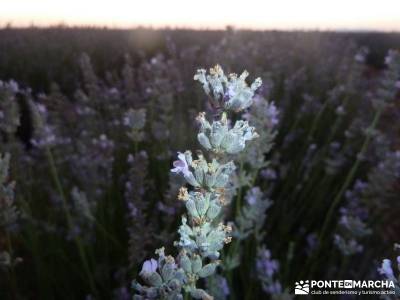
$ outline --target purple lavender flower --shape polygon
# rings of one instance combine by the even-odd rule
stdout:
[[[382,275],[389,279],[394,278],[394,275],[393,270],[391,266],[391,261],[388,259],[384,259],[382,262],[381,268],[378,269],[378,272]]]
[[[171,169],[171,172],[179,174],[180,173],[181,173],[185,176],[190,176],[191,172],[189,171],[189,167],[184,153],[178,152],[178,160],[174,161],[173,163],[174,169]]]
[[[282,287],[280,283],[276,278],[277,273],[279,269],[279,262],[271,258],[271,252],[264,246],[258,249],[257,254],[256,264],[257,278],[261,281],[262,287],[264,291],[269,294],[282,294]]]
[[[279,263],[275,260],[271,259],[271,254],[269,250],[268,249],[264,249],[259,255],[259,256],[256,263],[256,267],[258,272],[268,276],[268,277],[272,277],[279,268]]]
[[[226,278],[222,277],[220,277],[220,279],[218,283],[219,285],[219,287],[224,295],[227,296],[230,294],[230,291]]]
[[[356,54],[354,57],[355,61],[362,64],[363,63],[365,63],[367,56],[369,53],[369,49],[365,47],[362,47]]]
[[[133,220],[136,216],[137,218],[138,213],[139,213],[137,208],[133,203],[129,202],[128,201],[127,206],[129,211],[129,215]]]
[[[121,287],[114,290],[114,299],[117,300],[127,300],[131,299],[131,296],[129,291],[128,288],[124,287]]]
[[[248,191],[245,198],[247,202],[249,205],[253,205],[257,203],[257,201],[263,197],[263,195],[259,187],[255,187]]]
[[[274,102],[272,101],[267,105],[265,113],[266,115],[266,117],[269,121],[269,127],[272,128],[276,126],[279,122],[279,111],[276,106]]]
[[[311,233],[307,235],[306,239],[307,243],[307,247],[306,251],[308,254],[309,255],[315,250],[318,244],[318,238],[316,234],[317,233]]]
[[[393,55],[394,51],[390,50],[392,51],[389,51],[388,55],[386,56],[384,61],[386,65],[390,65],[393,61]]]
[[[271,294],[273,295],[282,293],[282,286],[280,282],[276,281],[274,282],[272,282],[269,286],[265,288],[267,293]]]
[[[15,93],[17,93],[19,91],[19,87],[17,82],[11,79],[8,83],[9,88]]]
[[[141,272],[138,274],[141,276],[146,277],[152,273],[156,272],[158,265],[157,261],[154,259],[149,259],[151,260],[146,260],[143,264]]]
[[[214,296],[214,299],[223,300],[229,299],[228,298],[230,294],[230,289],[227,281],[225,277],[221,275],[217,274],[215,274],[209,278],[206,282],[207,291]]]
[[[165,205],[163,202],[159,201],[158,203],[157,201],[157,208],[161,211],[165,213],[170,216],[173,216],[176,212],[176,211],[175,207]]]
[[[271,168],[267,168],[263,170],[260,173],[260,174],[264,179],[269,180],[276,180],[277,178],[277,174],[275,170]]]
[[[337,115],[343,115],[345,114],[345,110],[343,106],[344,105],[341,105],[337,107],[335,111]]]

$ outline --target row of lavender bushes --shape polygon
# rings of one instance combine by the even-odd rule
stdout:
[[[268,37],[245,42],[232,31],[219,42],[205,47],[189,46],[179,50],[171,40],[166,41],[167,50],[137,64],[127,55],[122,69],[98,76],[89,56],[83,53],[78,61],[83,79],[73,96],[65,96],[55,82],[48,93],[39,93],[8,78],[0,82],[0,279],[0,299],[142,299],[254,299],[259,298],[292,299],[295,281],[312,278],[356,279],[395,278],[389,259],[380,264],[384,257],[394,257],[393,243],[399,240],[397,214],[399,210],[400,174],[399,127],[400,54],[394,51],[388,51],[383,72],[372,72],[365,63],[368,50],[346,41],[312,40],[277,48]],[[188,232],[205,225],[214,233],[211,249],[196,248]],[[218,66],[208,78],[201,70],[196,77],[203,87],[193,80],[196,69],[217,64],[223,66],[226,74],[247,70],[251,73],[246,85],[243,77],[223,77]],[[230,142],[214,143],[209,135],[222,126],[234,127]],[[207,207],[192,209],[195,197],[210,197]],[[200,183],[215,172],[226,177],[217,183]],[[177,152],[189,148],[197,160],[185,152],[173,166]],[[237,98],[240,103],[226,106]]]

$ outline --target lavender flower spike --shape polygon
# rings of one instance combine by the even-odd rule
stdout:
[[[210,85],[213,91],[213,95],[223,101],[227,90],[231,91],[229,100],[223,107],[224,111],[220,111],[220,118],[210,124],[203,113],[199,114],[198,120],[201,126],[198,138],[199,142],[209,154],[210,160],[206,160],[206,156],[198,152],[197,159],[193,161],[191,152],[178,153],[178,159],[173,164],[174,168],[170,171],[182,175],[190,186],[181,188],[177,199],[184,201],[187,213],[181,217],[181,224],[178,230],[179,238],[174,244],[179,250],[178,257],[166,256],[163,248],[156,252],[159,256],[157,265],[153,260],[144,262],[140,276],[149,286],[144,286],[134,280],[133,287],[137,293],[134,297],[135,300],[153,299],[182,300],[184,294],[196,299],[209,300],[215,299],[208,292],[198,286],[198,281],[208,278],[215,273],[216,269],[220,263],[221,251],[226,243],[230,243],[232,227],[224,224],[223,215],[223,206],[227,204],[225,197],[227,191],[232,185],[232,175],[236,168],[234,162],[230,160],[232,154],[236,154],[243,151],[249,141],[257,137],[254,127],[249,126],[245,120],[238,120],[233,128],[229,129],[228,111],[235,112],[246,108],[252,104],[254,92],[261,83],[260,79],[248,87],[244,80],[247,75],[246,71],[239,78],[232,74],[228,79],[224,76],[221,68],[217,66],[210,71],[210,75],[206,75],[206,71],[200,71],[195,78],[201,82],[206,93],[210,92]]]

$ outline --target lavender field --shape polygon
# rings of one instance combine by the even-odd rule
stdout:
[[[0,299],[169,299],[239,300],[260,299],[298,299],[294,292],[296,282],[314,279],[392,280],[394,294],[385,299],[396,299],[400,293],[399,269],[400,259],[400,198],[400,34],[311,32],[245,31],[135,30],[131,31],[102,29],[53,27],[49,29],[0,29]],[[327,299],[359,299],[351,295],[330,295]]]

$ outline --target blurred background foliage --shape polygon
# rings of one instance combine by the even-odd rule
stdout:
[[[280,112],[274,147],[266,156],[271,165],[260,170],[254,181],[273,202],[263,227],[266,233],[264,240],[272,255],[280,264],[275,278],[292,293],[295,280],[311,278],[328,279],[378,279],[376,269],[383,255],[391,255],[392,244],[399,240],[400,144],[399,65],[385,60],[388,50],[400,46],[400,34],[390,33],[239,31],[229,28],[225,31],[162,30],[141,29],[123,30],[55,27],[46,29],[30,28],[22,29],[4,28],[0,30],[0,78],[4,81],[0,98],[0,111],[16,117],[1,128],[1,153],[11,153],[10,180],[15,181],[15,203],[20,213],[16,228],[1,230],[0,245],[9,250],[17,262],[9,264],[0,276],[0,297],[7,299],[82,299],[86,297],[98,299],[129,299],[131,280],[136,276],[143,260],[152,256],[155,249],[163,245],[172,245],[182,208],[176,197],[180,182],[169,171],[177,150],[196,149],[194,116],[200,111],[207,110],[206,99],[201,89],[192,79],[198,67],[210,67],[218,63],[228,72],[250,71],[251,79],[261,77],[264,83],[258,95],[275,103]],[[234,271],[228,299],[252,299],[256,297],[269,297],[255,275],[256,241],[250,238],[243,247],[240,266]],[[239,197],[243,197],[250,186],[243,186]]]

